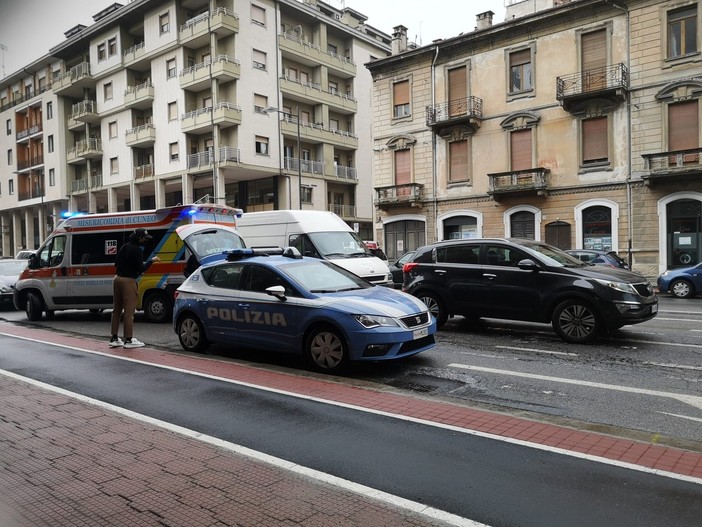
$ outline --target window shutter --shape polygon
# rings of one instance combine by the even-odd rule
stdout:
[[[599,30],[592,32],[583,34],[581,38],[582,70],[585,71],[607,67],[606,44],[606,30]]]
[[[401,81],[403,82],[398,82],[393,85],[393,97],[395,106],[402,105],[410,103],[409,92],[409,81]]]
[[[450,170],[449,177],[449,181],[465,181],[468,177],[468,145],[467,141],[457,141],[449,144]]]
[[[668,108],[669,124],[668,122],[669,134],[669,151],[699,148],[698,100],[670,104]]]
[[[583,162],[607,161],[608,157],[608,147],[607,118],[605,117],[587,119],[582,121],[582,136]]]
[[[410,150],[408,149],[395,151],[395,184],[398,185],[410,184]]]
[[[511,132],[510,136],[511,146],[511,170],[515,171],[520,170],[532,169],[532,129],[525,129]]]
[[[467,114],[467,107],[465,101],[467,94],[467,76],[465,67],[455,68],[449,71],[449,112],[450,117]],[[463,101],[460,103],[457,101]]]

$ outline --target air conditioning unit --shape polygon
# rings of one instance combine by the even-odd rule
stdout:
[[[341,15],[339,14],[335,14],[335,19],[338,20],[340,19]]]

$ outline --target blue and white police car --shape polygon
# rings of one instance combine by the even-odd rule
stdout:
[[[390,288],[373,285],[350,272],[327,261],[302,256],[294,248],[278,249],[239,249],[226,252],[213,264],[211,256],[178,288],[175,301],[173,323],[181,345],[186,351],[204,351],[211,342],[224,343],[243,348],[304,354],[313,368],[326,373],[340,372],[349,361],[375,361],[397,359],[425,351],[435,346],[436,323],[424,303],[412,296]]]

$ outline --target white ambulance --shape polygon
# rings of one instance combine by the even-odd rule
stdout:
[[[148,320],[156,322],[171,321],[174,292],[185,279],[184,272],[188,258],[195,253],[198,262],[210,255],[246,246],[236,229],[237,218],[242,213],[241,209],[209,204],[192,204],[152,210],[97,214],[76,215],[61,222],[28,261],[28,266],[21,274],[16,284],[13,298],[16,309],[25,310],[28,320],[40,320],[44,311],[50,318],[56,310],[87,309],[97,312],[113,307],[112,283],[115,273],[114,263],[117,252],[135,229],[142,228],[147,230],[152,239],[145,249],[144,262],[154,256],[159,256],[161,263],[155,263],[138,279],[139,291],[137,309],[144,311]]]
[[[262,247],[269,246],[286,247],[293,246],[304,256],[310,256],[330,261],[377,285],[393,287],[392,277],[388,266],[370,252],[356,233],[336,214],[326,211],[277,210],[245,213],[238,220],[237,229],[249,247]]]

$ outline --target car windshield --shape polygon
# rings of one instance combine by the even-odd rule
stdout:
[[[326,261],[314,259],[309,259],[301,262],[286,264],[279,267],[279,270],[283,272],[293,280],[298,283],[311,293],[325,293],[367,288],[374,286],[354,274]]]
[[[195,233],[189,236],[186,241],[191,248],[200,258],[215,254],[220,254],[225,251],[241,248],[245,247],[242,238],[238,235],[232,232],[221,229],[212,229]]]
[[[519,241],[518,244],[534,256],[540,261],[551,267],[583,267],[588,266],[584,262],[560,249],[549,245],[536,242],[523,241]]]
[[[15,261],[4,261],[0,260],[0,275],[7,276],[12,276],[17,275],[19,278],[19,274],[27,267],[27,260]]]
[[[310,233],[309,237],[321,255],[326,258],[343,258],[366,257],[372,256],[359,237],[354,232],[340,231],[334,232],[322,232]]]

